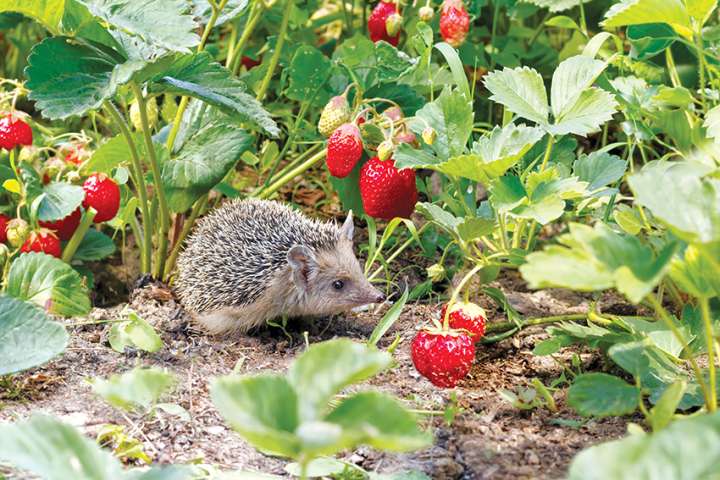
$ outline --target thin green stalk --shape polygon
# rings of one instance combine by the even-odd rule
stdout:
[[[588,316],[585,314],[571,314],[567,315],[563,315],[534,318],[528,319],[522,322],[522,327],[536,326],[567,321],[574,321],[585,320]],[[487,324],[485,332],[488,333],[500,333],[512,330],[512,329],[517,328],[517,323],[508,321],[506,322],[491,323]]]
[[[549,161],[553,147],[554,143],[554,137],[551,135],[549,135],[548,141],[543,159],[540,169],[541,172],[544,171]]]
[[[586,37],[590,36],[588,34],[586,18],[583,2],[582,0],[581,0],[579,5],[580,13],[580,24],[581,30],[584,36]]]
[[[509,252],[510,248],[508,241],[507,234],[505,219],[502,213],[497,213],[498,224],[500,228],[501,244],[505,252]]]
[[[262,4],[262,0],[254,0],[242,34],[233,50],[233,57],[229,63],[230,65],[230,69],[235,77],[239,72],[243,52],[245,47],[262,15],[261,14],[263,9]]]
[[[269,64],[268,69],[255,98],[262,102],[268,88],[281,55],[284,44],[289,22],[290,13],[291,13],[294,2],[287,0],[283,13],[280,29],[275,48]]]
[[[413,234],[390,255],[386,258],[386,263],[390,263],[394,260],[409,246],[415,241],[415,237]],[[383,269],[382,265],[376,269],[369,277],[368,275],[368,280],[371,280],[381,273]],[[431,224],[426,222],[417,232],[417,236],[419,237],[423,231]]]
[[[699,69],[699,81],[700,99],[703,110],[703,112],[707,112],[707,108],[704,90],[705,88],[705,80],[706,74],[705,57],[703,53],[702,42],[702,37],[700,32],[695,35],[695,45],[698,59]]]
[[[135,172],[134,179],[137,193],[140,203],[143,230],[141,250],[141,271],[144,273],[149,273],[151,268],[152,242],[152,235],[150,231],[150,224],[149,204],[141,159],[131,133],[126,122],[114,103],[106,100],[105,105],[111,117],[125,139],[130,151],[131,163]]]
[[[130,86],[136,98],[138,104],[143,135],[144,137],[154,183],[154,190],[157,196],[160,215],[160,233],[158,241],[158,247],[156,255],[156,263],[154,267],[154,276],[158,279],[163,272],[167,253],[168,235],[170,220],[170,213],[162,184],[160,168],[152,138],[149,124],[147,114],[146,102],[141,89],[137,83],[133,81]]]
[[[680,344],[685,352],[688,348],[688,344],[682,333],[677,327],[669,314],[655,296],[651,294],[646,297],[647,302],[652,306],[656,313],[661,319],[666,324]],[[711,397],[701,371],[693,355],[690,355],[688,359],[697,381],[703,393],[705,399],[706,407],[711,411]]]
[[[289,171],[269,186],[257,193],[256,197],[260,199],[265,199],[267,198],[276,192],[285,184],[294,178],[307,170],[326,157],[327,149],[323,149],[323,150],[314,155],[304,162],[292,170]]]
[[[68,242],[63,250],[61,259],[65,262],[69,264],[71,261],[86,233],[92,224],[97,212],[93,207],[89,207],[84,214],[81,222]]]
[[[485,264],[476,264],[469,272],[465,274],[458,285],[454,290],[452,295],[448,303],[444,318],[443,319],[443,329],[448,331],[449,327],[449,316],[453,306],[457,301],[458,296],[462,291],[467,282],[478,272],[485,267]]]
[[[513,234],[511,246],[514,248],[519,248],[521,239],[524,232],[526,221],[525,219],[519,219],[515,225],[515,230]]]
[[[682,86],[678,72],[676,66],[672,52],[670,47],[665,49],[666,57],[666,62],[671,82],[673,87],[677,87]]]
[[[699,303],[705,332],[708,357],[709,383],[709,388],[710,404],[708,409],[711,413],[717,410],[716,370],[715,361],[715,347],[714,334],[710,311],[709,299],[707,297],[699,298]]]
[[[165,267],[164,278],[167,279],[174,268],[178,257],[185,239],[191,231],[196,219],[204,209],[207,204],[209,196],[206,194],[199,199],[194,204],[190,214],[186,219],[182,229],[171,252]]]

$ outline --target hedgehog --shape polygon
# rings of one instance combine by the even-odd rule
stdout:
[[[360,306],[384,301],[384,295],[367,280],[353,251],[353,220],[351,211],[342,225],[311,219],[279,202],[248,199],[227,202],[199,222],[178,259],[178,268],[174,287],[180,303],[202,329],[211,334],[244,333],[275,318],[312,317],[332,315]]]

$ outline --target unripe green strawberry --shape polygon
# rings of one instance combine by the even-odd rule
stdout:
[[[445,277],[446,273],[443,265],[438,263],[426,268],[426,271],[431,282],[436,283],[442,281]]]
[[[8,256],[10,255],[10,251],[8,247],[3,243],[4,244],[0,244],[0,266],[4,265],[7,260]]]
[[[382,161],[389,159],[392,155],[394,148],[393,142],[390,140],[385,140],[378,145],[377,150],[377,157]]]
[[[402,26],[403,21],[403,17],[398,13],[394,13],[387,17],[385,22],[387,35],[393,37],[399,34]]]
[[[434,11],[433,8],[428,5],[425,5],[419,9],[418,13],[420,20],[421,20],[427,23],[431,21],[434,15]]]
[[[423,130],[421,134],[423,140],[426,144],[431,145],[433,144],[437,136],[437,132],[433,128],[428,126],[424,129]]]
[[[17,248],[22,245],[30,234],[30,228],[27,222],[20,218],[16,218],[9,221],[7,225],[7,240],[10,245]]]
[[[342,95],[332,97],[322,111],[318,125],[318,129],[321,135],[328,137],[340,126],[350,121],[351,111],[347,99]]]
[[[149,127],[153,127],[157,124],[158,118],[158,109],[155,97],[152,97],[146,101],[146,109]],[[142,125],[139,106],[136,100],[131,103],[130,110],[130,119],[133,126],[137,131],[142,130]]]

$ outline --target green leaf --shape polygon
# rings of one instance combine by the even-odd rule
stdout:
[[[406,287],[402,295],[385,314],[381,320],[380,320],[367,341],[368,345],[375,346],[380,339],[397,320],[402,312],[403,309],[408,298],[408,289]]]
[[[573,163],[573,173],[582,181],[588,182],[588,191],[594,191],[608,185],[613,184],[622,178],[627,168],[627,162],[616,156],[606,152],[596,151],[588,155],[582,155]]]
[[[39,22],[48,29],[51,33],[55,34],[59,33],[59,27],[63,18],[65,5],[65,0],[35,0],[31,1],[23,0],[3,0],[3,4],[0,7],[0,12],[17,12],[32,18]]]
[[[114,253],[116,248],[112,239],[103,233],[94,229],[90,229],[83,238],[74,255],[72,260],[91,261],[96,261],[108,257]]]
[[[82,203],[85,195],[85,193],[82,187],[64,182],[52,182],[43,188],[44,195],[39,205],[37,213],[39,221],[53,221],[62,219],[74,212]]]
[[[542,126],[547,125],[549,110],[547,96],[542,77],[533,69],[526,67],[520,67],[513,69],[505,68],[501,71],[489,72],[484,79],[485,86],[492,94],[490,99],[505,106],[509,110],[519,116],[535,122]]]
[[[440,42],[434,46],[444,57],[449,66],[456,84],[460,91],[464,94],[466,98],[472,98],[466,74],[461,61],[457,52],[452,46],[444,42]]]
[[[152,90],[158,93],[169,93],[191,96],[216,107],[241,122],[252,122],[260,127],[272,136],[277,136],[280,131],[270,115],[255,98],[247,93],[244,83],[233,76],[231,72],[213,60],[212,56],[206,52],[202,52],[195,54],[191,54],[178,56],[170,66],[150,79],[153,83]]]
[[[570,223],[570,233],[559,237],[558,242],[564,246],[552,245],[541,252],[534,252],[526,257],[526,263],[520,267],[520,272],[532,288],[560,287],[586,291],[597,291],[615,287],[634,303],[640,302],[662,279],[676,246],[670,244],[656,256],[649,247],[642,245],[637,238],[616,233],[600,222],[594,228],[576,223]]]
[[[583,416],[601,417],[626,415],[634,412],[637,408],[640,395],[640,390],[636,387],[615,376],[602,373],[588,373],[578,375],[568,391],[568,404]]]
[[[116,351],[123,353],[126,347],[131,346],[152,353],[159,351],[163,345],[163,341],[154,328],[146,321],[133,312],[129,312],[127,321],[113,324],[108,336],[108,340],[112,348]]]
[[[555,124],[549,127],[549,131],[555,135],[573,134],[583,136],[599,131],[601,126],[611,119],[616,110],[617,102],[611,93],[596,87],[591,87],[582,91],[576,101],[565,109],[562,115],[555,119]]]
[[[183,0],[146,0],[142,2],[131,0],[76,0],[81,4],[85,5],[93,15],[131,37],[136,37],[140,41],[168,51],[189,52],[190,48],[200,43],[200,38],[195,32],[197,25],[190,14],[187,2]]]
[[[544,25],[551,27],[568,29],[573,30],[581,30],[578,24],[571,18],[567,16],[563,15],[559,15],[551,18],[546,21]]]
[[[689,14],[682,0],[624,0],[614,5],[606,12],[602,25],[607,28],[655,23],[668,23],[679,34],[692,40],[692,27]]]
[[[709,18],[710,14],[714,11],[717,6],[717,0],[685,0],[685,4],[688,12],[691,17],[696,20],[703,26]]]
[[[342,474],[349,466],[345,463],[330,457],[320,457],[315,459],[314,459],[308,463],[306,473],[309,478],[322,477],[327,477],[336,474]],[[298,477],[301,476],[302,469],[300,463],[291,463],[285,466],[285,471],[291,475]]]
[[[374,375],[385,368],[390,364],[391,359],[389,354],[347,339],[339,339],[312,345],[308,350],[295,360],[289,370],[288,377],[290,383],[298,394],[300,418],[304,421],[320,419],[324,414],[328,401],[345,387]]]
[[[673,383],[665,390],[658,400],[655,405],[650,411],[650,422],[654,433],[669,425],[684,394],[687,386],[685,382],[681,380]]]
[[[419,135],[427,124],[437,132],[437,138],[431,147],[442,160],[452,156],[460,155],[466,152],[467,143],[472,131],[473,121],[473,112],[471,102],[460,92],[445,88],[441,94],[435,101],[428,103],[415,114],[420,119],[411,123],[412,130]]]
[[[396,148],[393,154],[396,168],[400,169],[409,168],[415,169],[428,168],[438,170],[441,164],[446,165],[448,162],[443,162],[429,151],[421,149],[415,149],[406,143],[400,143]]]
[[[707,130],[707,136],[714,139],[716,143],[720,143],[720,105],[717,105],[709,110],[706,115],[703,125]]]
[[[65,350],[68,340],[68,335],[64,327],[60,324],[51,320],[40,309],[29,303],[8,296],[0,295],[0,375],[6,375],[14,373],[43,364],[61,353]]]
[[[137,367],[120,375],[116,374],[107,379],[97,378],[90,380],[94,392],[99,395],[106,401],[114,406],[128,411],[139,410],[147,410],[159,401],[161,396],[171,391],[177,382],[174,375],[158,368],[143,368]]]
[[[628,182],[635,196],[636,203],[650,209],[652,213],[672,230],[678,236],[689,242],[709,243],[720,239],[720,180],[702,177],[710,170],[707,166],[686,162],[664,162],[654,161],[649,163],[639,172],[629,177]]]
[[[132,157],[127,141],[122,135],[118,134],[107,141],[94,151],[91,157],[82,167],[81,171],[85,176],[95,172],[110,174],[113,169],[130,161]],[[132,134],[134,142],[139,151],[141,158],[145,153],[145,149],[142,134],[139,132]]]
[[[541,129],[523,125],[509,124],[501,128],[497,126],[488,134],[482,136],[474,143],[472,151],[479,156],[476,166],[478,170],[478,176],[483,177],[481,181],[487,185],[490,181],[503,175],[511,168],[543,137],[544,133]]]
[[[558,12],[568,10],[578,6],[585,1],[583,0],[521,0],[526,3],[530,3],[542,8],[547,8],[551,12]]]
[[[351,439],[350,445],[366,444],[374,448],[399,452],[419,449],[431,445],[432,437],[418,429],[416,419],[394,399],[378,392],[363,392],[352,396],[342,401],[339,406],[326,417],[325,421],[342,426],[344,437]]]
[[[639,479],[660,480],[665,478],[690,479],[709,479],[715,477],[720,460],[720,413],[706,414],[675,422],[665,429],[650,435],[634,435],[588,448],[575,457],[570,467],[569,480],[606,480]]]
[[[224,7],[216,21],[215,26],[217,27],[243,14],[249,3],[248,0],[229,0]],[[206,0],[191,0],[193,17],[200,18],[202,23],[207,24],[209,21],[212,14],[212,9],[209,2]]]
[[[668,25],[664,23],[651,24],[633,25],[627,28],[627,36],[630,41],[632,47],[631,52],[632,57],[641,60],[647,60],[661,53],[667,48],[674,43],[678,37],[673,29]]]
[[[71,266],[52,256],[42,253],[23,253],[12,263],[8,276],[6,294],[24,300],[37,304],[49,313],[62,316],[74,316],[87,314],[90,310],[89,292],[85,286],[81,277]]]
[[[196,200],[209,191],[223,179],[228,172],[235,166],[243,152],[247,150],[254,140],[247,132],[231,125],[212,123],[205,126],[193,134],[185,143],[174,159],[165,162],[162,168],[162,181],[168,197],[168,201],[172,210],[179,213],[188,210]],[[212,156],[207,154],[213,152]]]
[[[590,88],[600,74],[605,70],[608,63],[581,55],[577,55],[569,58],[560,63],[553,74],[551,90],[551,98],[552,112],[557,122],[560,118],[564,117],[579,99],[583,92]]]
[[[74,427],[64,424],[52,417],[34,413],[29,420],[13,424],[0,424],[0,458],[23,470],[27,470],[47,480],[58,480],[77,479],[98,480],[123,479],[123,472],[119,462],[107,451],[102,449],[93,441],[85,437]]]
[[[330,76],[332,66],[330,60],[326,57],[317,49],[309,45],[301,45],[295,52],[288,69],[289,85],[286,94],[288,98],[299,101],[309,101],[317,90],[320,89]]]
[[[30,53],[25,73],[28,78],[27,87],[30,91],[29,98],[35,101],[44,116],[50,119],[64,119],[71,116],[82,115],[101,106],[105,100],[112,98],[120,85],[128,81],[133,73],[145,65],[141,62],[132,62],[124,64],[125,60],[116,52],[103,45],[85,40],[62,37],[50,37],[35,45]]]
[[[252,377],[227,376],[214,380],[211,385],[211,394],[213,402],[225,420],[249,442],[261,451],[292,458],[296,458],[301,449],[299,438],[294,433],[299,425],[297,395],[290,384],[284,377],[266,374]]]
[[[720,295],[720,264],[717,251],[706,250],[694,245],[689,245],[681,256],[673,257],[669,272],[670,277],[681,290],[697,298],[711,298]]]

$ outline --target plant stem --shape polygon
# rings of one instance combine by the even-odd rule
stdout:
[[[476,264],[469,272],[465,274],[458,285],[454,290],[452,295],[447,305],[446,311],[443,320],[443,329],[448,331],[449,327],[449,316],[451,312],[452,307],[456,302],[459,295],[463,289],[466,283],[479,271],[486,265],[482,264]]]
[[[105,105],[110,115],[128,144],[131,155],[131,162],[134,172],[134,180],[140,203],[143,231],[141,250],[141,269],[142,273],[149,273],[151,268],[150,264],[152,252],[152,235],[149,228],[150,224],[149,205],[141,158],[126,122],[114,103],[106,100]]]
[[[61,259],[65,262],[69,264],[71,261],[86,233],[92,224],[97,212],[92,206],[85,213],[78,227],[64,248]]]
[[[386,263],[390,263],[402,253],[406,248],[412,244],[416,237],[412,235],[402,244],[386,259]],[[380,265],[368,278],[369,281],[381,273],[384,267]],[[431,224],[428,222],[423,225],[417,232],[417,236],[419,237],[423,231]]]
[[[214,1],[210,2],[212,13],[210,18],[203,31],[201,41],[196,50],[198,53],[203,51],[208,38],[211,31],[217,21],[219,15],[229,0],[221,0],[219,4],[216,5]],[[172,127],[168,136],[166,145],[171,154],[176,137],[179,131],[183,116],[189,102],[189,97],[183,96],[181,100],[173,122]]]
[[[190,232],[193,226],[195,221],[207,204],[209,196],[207,193],[195,202],[188,218],[187,218],[179,235],[173,247],[165,267],[163,278],[167,279],[174,268],[176,262],[184,241],[187,236]]]
[[[233,56],[229,63],[229,67],[235,77],[239,72],[244,48],[252,34],[257,24],[261,17],[262,7],[262,0],[254,0],[242,34],[233,50]]]
[[[709,383],[709,390],[710,404],[708,409],[711,413],[717,410],[716,372],[715,363],[715,349],[714,334],[710,311],[709,299],[706,296],[699,299],[700,309],[705,331],[708,357]]]
[[[682,333],[677,327],[669,314],[655,296],[651,294],[646,296],[646,300],[653,308],[658,316],[659,316],[672,332],[681,345],[683,350],[687,351],[688,347],[688,344]],[[692,353],[688,358],[699,385],[703,393],[705,400],[707,409],[711,411],[711,405],[710,394],[701,371]]]
[[[157,196],[160,213],[160,231],[156,256],[156,263],[154,266],[154,276],[158,279],[163,272],[167,253],[167,249],[170,214],[165,195],[162,183],[160,168],[152,138],[147,115],[146,103],[142,91],[136,82],[133,81],[129,84],[136,98],[138,104],[142,128],[154,183],[154,190]]]
[[[705,90],[705,58],[703,53],[702,42],[702,34],[698,32],[695,36],[695,45],[698,59],[699,67],[699,81],[700,99],[703,110],[703,112],[707,112],[707,107],[706,103],[704,90]]]
[[[279,60],[284,44],[289,22],[290,13],[291,13],[294,2],[286,0],[286,2],[275,48],[269,64],[268,69],[257,93],[256,98],[258,101],[262,101],[268,88]]]
[[[540,169],[541,172],[544,171],[548,163],[552,150],[554,143],[554,137],[551,135],[549,135],[548,141],[543,159]]]
[[[307,170],[321,160],[325,158],[328,149],[324,149],[311,157],[307,160],[282,176],[266,188],[257,193],[256,198],[262,199],[266,199],[281,188],[285,184],[294,178]]]
[[[570,314],[568,315],[563,315],[543,317],[528,319],[522,322],[522,327],[534,326],[561,322],[566,321],[574,321],[585,320],[588,316],[585,314]],[[500,333],[511,330],[517,327],[516,322],[506,321],[508,322],[489,323],[486,328],[485,333]]]

